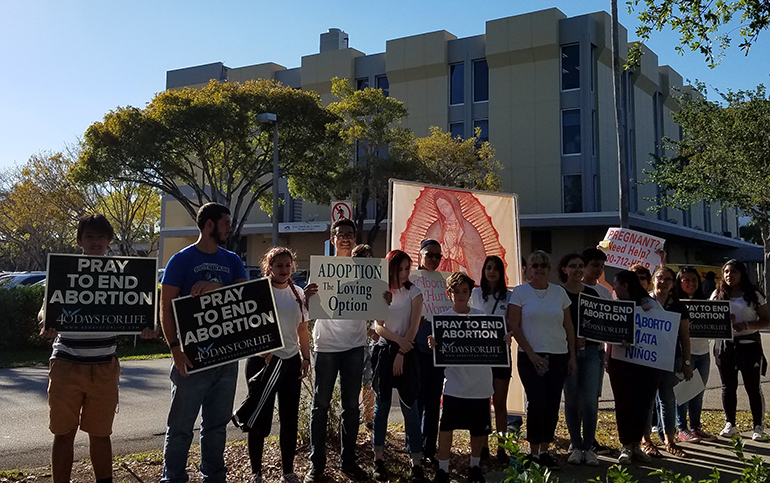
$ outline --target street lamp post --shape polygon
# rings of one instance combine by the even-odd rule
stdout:
[[[272,245],[276,247],[279,243],[279,230],[278,221],[279,199],[278,185],[279,175],[279,161],[278,138],[278,132],[277,115],[273,113],[262,113],[257,115],[258,122],[272,122],[274,127],[273,132],[273,166],[272,193],[273,197],[272,220]]]

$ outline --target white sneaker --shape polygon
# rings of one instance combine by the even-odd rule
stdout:
[[[618,458],[618,464],[622,465],[625,464],[630,464],[632,460],[632,448],[629,446],[623,446],[621,450],[620,454]]]
[[[770,440],[770,437],[764,432],[764,428],[763,427],[758,425],[754,427],[753,431],[752,440],[756,441],[765,442],[769,440]]]
[[[732,423],[728,422],[725,425],[725,426],[721,432],[720,431],[719,435],[726,438],[730,438],[735,435],[737,434],[737,429]]]
[[[573,449],[567,461],[570,464],[575,465],[579,465],[582,463],[583,459],[583,451],[578,449]]]
[[[584,451],[583,455],[585,462],[588,466],[595,467],[599,466],[599,461],[596,455],[592,450]]]

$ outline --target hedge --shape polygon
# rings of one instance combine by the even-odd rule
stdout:
[[[37,315],[41,307],[44,296],[45,286],[25,286],[6,289],[0,289],[0,330],[2,334],[0,338],[0,349],[22,349],[49,346],[51,342],[39,337]]]

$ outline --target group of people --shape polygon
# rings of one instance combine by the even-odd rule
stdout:
[[[527,396],[526,436],[531,448],[527,460],[549,467],[558,466],[548,449],[554,438],[563,393],[571,446],[568,463],[596,466],[602,448],[595,439],[603,374],[607,370],[614,395],[618,433],[622,448],[618,462],[645,461],[660,454],[649,438],[657,426],[670,454],[685,456],[676,439],[693,442],[714,438],[701,428],[702,394],[679,406],[672,392],[680,373],[689,380],[696,368],[706,383],[710,365],[710,341],[688,337],[689,314],[680,299],[730,300],[735,339],[712,344],[722,382],[722,398],[726,422],[721,436],[735,435],[738,371],[742,376],[754,419],[754,439],[765,440],[763,399],[758,379],[766,366],[758,330],[770,326],[770,315],[764,295],[751,283],[743,263],[731,259],[723,268],[722,281],[711,294],[703,292],[697,270],[685,267],[676,273],[664,265],[651,273],[639,266],[616,274],[612,291],[600,283],[607,255],[596,247],[563,256],[556,267],[561,285],[550,283],[551,262],[548,253],[536,250],[525,262],[525,282],[509,291],[503,259],[488,255],[479,274],[451,273],[446,280],[446,293],[451,303],[446,315],[481,314],[504,316],[508,329],[503,341],[517,343],[516,369]],[[468,482],[485,482],[479,461],[490,456],[489,434],[505,434],[508,425],[506,401],[513,367],[435,367],[430,321],[423,315],[423,294],[410,280],[412,258],[400,249],[388,252],[388,317],[367,326],[366,320],[316,319],[309,333],[307,315],[308,300],[319,291],[315,283],[296,288],[291,279],[296,257],[289,247],[273,247],[263,256],[262,267],[272,286],[285,347],[268,355],[249,357],[245,368],[250,392],[259,392],[261,411],[246,427],[254,483],[261,483],[264,440],[270,433],[276,396],[280,423],[281,482],[300,482],[294,470],[302,379],[313,369],[313,397],[310,418],[310,466],[303,483],[325,482],[327,425],[335,384],[339,377],[341,404],[341,471],[353,480],[389,480],[384,451],[393,389],[398,389],[413,482],[425,481],[424,462],[437,465],[433,482],[449,482],[449,458],[455,430],[468,430],[472,440]],[[161,326],[173,358],[170,375],[172,390],[164,445],[161,483],[187,482],[187,460],[197,416],[201,412],[200,470],[206,483],[225,483],[225,428],[231,420],[238,372],[237,361],[188,375],[191,363],[181,348],[173,317],[172,300],[183,295],[197,296],[248,279],[239,256],[220,247],[231,232],[230,212],[224,205],[209,202],[198,211],[199,239],[169,259],[161,284]],[[117,400],[118,365],[114,337],[56,335],[55,331],[43,330],[42,335],[56,337],[51,360],[49,394],[53,439],[53,483],[69,482],[72,465],[72,444],[78,428],[89,433],[96,483],[112,482],[110,437]],[[675,369],[670,373],[612,358],[611,351],[620,349],[577,337],[579,294],[633,301],[644,310],[670,310],[680,313]],[[359,399],[365,379],[369,379],[374,396],[372,424],[373,472],[365,472],[357,462],[355,450],[360,421]],[[78,243],[87,255],[105,255],[113,232],[104,216],[83,217],[78,228]],[[371,256],[371,247],[355,245],[356,225],[348,219],[333,223],[330,238],[338,256]],[[437,271],[442,258],[441,244],[431,239],[421,242],[417,264],[420,270]],[[499,447],[495,457],[507,462],[509,456]],[[142,337],[155,337],[155,331],[145,331]],[[490,398],[495,405],[492,425]]]

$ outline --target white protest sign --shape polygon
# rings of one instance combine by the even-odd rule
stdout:
[[[665,239],[632,230],[620,228],[609,228],[604,239],[599,246],[607,255],[606,266],[627,269],[633,265],[640,264],[652,271],[662,262],[656,250],[664,248]]]
[[[388,305],[383,296],[388,289],[388,260],[381,258],[363,258],[311,256],[309,280],[317,284],[319,290],[316,296],[309,298],[309,319],[327,319],[386,320],[388,316]]]
[[[705,385],[698,369],[693,370],[693,378],[689,381],[681,381],[673,388],[677,403],[680,405],[689,401],[705,390]]]
[[[634,334],[635,346],[624,348],[616,346],[612,348],[612,358],[667,371],[673,371],[680,317],[679,313],[657,309],[645,311],[637,306],[634,318]]]
[[[451,308],[453,304],[450,300],[446,292],[446,279],[451,273],[425,270],[413,270],[410,275],[410,281],[421,290],[423,298],[423,316],[430,320],[433,315],[441,314]]]

